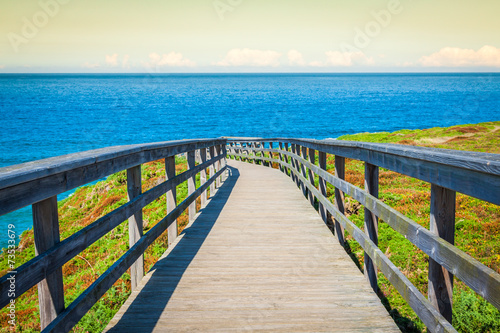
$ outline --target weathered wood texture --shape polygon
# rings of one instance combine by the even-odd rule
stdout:
[[[437,235],[449,243],[454,245],[455,225],[455,212],[456,194],[455,192],[436,185],[431,185],[431,192],[430,231]],[[431,258],[429,260],[429,275],[428,296],[429,300],[433,305],[448,321],[452,322],[452,306],[453,284],[453,275]]]
[[[68,332],[120,277],[127,269],[162,233],[166,231],[169,225],[174,222],[177,217],[185,211],[189,206],[208,186],[212,182],[222,173],[224,169],[222,169],[202,187],[198,188],[194,193],[190,195],[182,202],[169,214],[148,231],[140,240],[123,255],[109,268],[88,288],[81,294],[44,329],[41,333],[58,332]]]
[[[378,186],[379,176],[379,168],[366,162],[365,165],[365,191],[374,197],[378,199],[379,184]],[[378,246],[378,217],[368,209],[364,208],[364,225],[365,233],[376,246]],[[364,258],[364,271],[366,276],[375,292],[378,292],[377,277],[377,267],[365,251]]]
[[[167,215],[174,210],[177,205],[176,199],[177,195],[176,187],[172,187],[166,194]],[[174,178],[176,174],[176,167],[175,156],[172,156],[165,159],[166,181]],[[172,244],[175,240],[178,234],[178,225],[176,220],[168,227],[168,245]]]
[[[32,205],[34,239],[35,241],[35,254],[38,255],[44,252],[53,246],[60,242],[57,203],[57,197],[55,196]],[[42,329],[46,327],[53,320],[64,310],[64,290],[62,272],[62,267],[47,275],[45,279],[38,284],[38,291],[40,315],[40,321]]]
[[[206,183],[207,177],[207,171],[208,170],[204,169],[200,172],[200,186],[202,186]],[[200,160],[201,164],[205,163],[207,160],[207,149],[201,149],[200,152]],[[207,204],[207,200],[208,196],[207,195],[207,191],[204,191],[201,196],[201,207],[203,207]]]
[[[231,166],[231,175],[195,221],[184,230],[174,244],[144,278],[139,289],[134,292],[110,323],[107,332],[126,332],[201,331],[205,332],[238,331],[306,332],[319,331],[339,332],[358,331],[400,332],[363,276],[301,193],[285,175],[277,170],[235,161],[228,161]],[[288,207],[281,211],[275,207]]]
[[[309,160],[311,164],[315,164],[316,158],[316,153],[313,149],[309,149]],[[308,169],[308,174],[310,183],[314,186],[315,186],[315,182],[314,175],[313,171],[309,168]],[[312,205],[314,206],[315,200],[315,198],[311,192],[312,191],[308,191],[308,197],[311,204]]]
[[[215,173],[215,166],[214,164],[209,167],[209,177],[212,178]],[[209,148],[209,151],[210,159],[213,159],[215,156],[215,146],[214,148],[213,146]],[[210,186],[210,196],[212,196],[215,192],[216,182],[212,182]]]
[[[130,201],[139,196],[142,192],[141,183],[141,165],[128,169],[127,170],[127,186],[128,200]],[[129,247],[134,246],[137,241],[143,236],[143,220],[142,209],[140,209],[128,219],[129,225]],[[134,264],[133,263],[130,269],[131,283],[131,289],[134,290],[142,279],[144,275],[144,255],[141,255]]]
[[[345,158],[337,155],[335,158],[335,176],[340,179],[345,180]],[[345,214],[344,202],[345,200],[343,191],[339,188],[335,186],[335,207],[341,214]],[[344,229],[342,225],[335,219],[335,232],[339,240],[340,244],[344,245],[345,240],[344,239]]]
[[[498,308],[499,300],[500,275],[490,269],[464,253],[439,237],[383,203],[372,195],[328,173],[299,156],[286,152],[282,153],[288,155],[298,163],[308,167],[331,184],[350,195],[370,210],[373,214],[382,218],[390,225],[425,252],[438,263],[461,278],[469,286]],[[327,209],[349,232],[360,244],[369,256],[381,270],[428,327],[432,331],[445,331],[454,332],[453,328],[449,323],[433,306],[390,261],[377,247],[372,240],[350,221],[336,208],[314,187],[308,183],[305,183],[309,190],[318,197],[319,202],[325,205]],[[294,169],[297,177],[302,181],[306,180],[299,171]],[[286,164],[280,160],[268,160],[284,164]]]
[[[196,165],[195,160],[195,151],[191,151],[187,153],[187,158],[188,170],[190,169],[194,169]],[[196,188],[196,174],[188,179],[188,195],[189,195],[195,192]],[[190,221],[194,220],[196,213],[196,202],[192,202],[189,206],[188,212],[189,220]],[[220,163],[220,160],[219,162],[216,163]]]
[[[391,283],[398,291],[403,298],[411,307],[428,328],[433,332],[457,332],[452,326],[432,305],[425,297],[368,237],[368,236],[343,214],[335,208],[327,198],[323,197],[317,189],[306,182],[307,189],[312,191],[334,217],[353,237],[382,271]],[[307,180],[297,172],[297,177],[301,178],[302,182]],[[307,164],[307,161],[303,160],[299,162]],[[309,165],[313,168],[315,166]]]
[[[216,145],[226,144],[226,139],[211,139],[209,140],[185,140],[162,143],[105,148],[97,150],[57,157],[8,167],[0,168],[0,216],[7,213],[102,178],[114,173],[145,163],[180,154],[192,150],[210,147]]]
[[[385,144],[343,141],[339,140],[318,140],[278,138],[266,139],[275,142],[283,142],[301,145],[330,154],[337,155],[362,161],[403,174],[496,204],[500,206],[500,155],[476,152],[470,152],[392,144]],[[245,139],[241,141],[250,142],[255,139]]]
[[[318,160],[319,168],[320,168],[326,172],[327,164],[327,157],[326,153],[320,151],[319,153],[318,151]],[[327,195],[326,181],[325,180],[321,175],[318,175],[319,179],[319,189],[322,195],[322,196],[326,197]],[[326,225],[328,222],[328,217],[326,209],[320,202],[319,205],[319,212],[322,218]]]

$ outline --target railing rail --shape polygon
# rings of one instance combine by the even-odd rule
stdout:
[[[144,274],[143,261],[144,251],[163,233],[168,229],[169,243],[174,242],[178,232],[176,220],[188,207],[190,221],[196,213],[195,201],[199,196],[206,203],[208,187],[212,196],[216,187],[220,186],[223,173],[226,169],[226,139],[214,139],[186,140],[153,144],[113,147],[38,161],[0,169],[0,216],[28,205],[33,205],[33,224],[36,252],[34,258],[15,269],[16,291],[14,298],[7,292],[10,286],[9,273],[0,278],[0,307],[5,306],[38,283],[41,328],[46,332],[67,332],[74,326],[127,269],[131,267],[132,288],[135,288]],[[127,169],[127,183],[129,202],[108,213],[64,240],[60,242],[56,195],[66,191]],[[129,250],[122,256],[71,304],[64,309],[64,292],[62,274],[63,265],[119,225],[129,218]],[[165,158],[166,181],[141,194],[140,166],[144,163]],[[144,235],[142,224],[142,209],[150,203],[167,193],[167,215]],[[188,197],[177,206],[175,200],[175,187],[186,181],[188,182]],[[175,155],[187,154],[188,170],[175,176]],[[200,172],[201,186],[196,189],[195,177]],[[199,165],[195,164],[195,155],[199,151]],[[209,178],[205,177],[208,168],[210,172]]]
[[[326,210],[334,217],[336,233],[340,242],[344,241],[343,228],[347,230],[365,251],[365,274],[375,291],[377,287],[376,273],[378,267],[432,332],[455,332],[451,324],[451,314],[453,275],[461,280],[493,305],[500,309],[500,275],[454,246],[455,190],[495,204],[500,204],[500,156],[495,154],[465,152],[388,144],[376,144],[328,140],[240,138],[228,138],[228,156],[254,162],[263,160],[269,164],[276,163],[304,192],[314,204],[314,196],[319,204],[319,213],[327,223]],[[431,183],[431,231],[425,228],[378,199],[378,170],[379,166]],[[380,218],[429,256],[429,300],[424,296],[378,248],[377,218]],[[365,161],[365,191],[345,181],[345,157]],[[365,233],[344,215],[344,193],[351,196],[365,207]],[[335,154],[335,176],[326,171],[326,154]],[[335,187],[335,206],[327,199],[325,181]],[[314,182],[314,173],[319,177],[319,184],[317,189]],[[273,148],[274,143],[280,144],[277,149]],[[257,142],[264,148],[254,147]],[[318,165],[316,165],[316,151],[318,156]],[[265,148],[264,141],[270,147]]]

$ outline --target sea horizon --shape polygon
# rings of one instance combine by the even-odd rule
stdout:
[[[245,73],[170,73],[152,74],[96,73],[70,74],[25,73],[19,74],[0,74],[0,107],[2,114],[0,125],[6,134],[0,138],[0,168],[41,159],[112,146],[225,136],[238,137],[294,137],[320,139],[337,138],[345,134],[387,132],[449,126],[500,120],[500,73]],[[0,226],[15,220],[23,231],[31,227],[30,207],[0,218]],[[59,196],[59,200],[70,195],[71,191]],[[6,245],[2,238],[0,246]]]

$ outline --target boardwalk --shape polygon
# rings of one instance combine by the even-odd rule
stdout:
[[[228,160],[231,175],[206,207],[144,278],[138,287],[106,328],[110,332],[215,331],[352,332],[400,332],[358,269],[293,182],[278,170]]]

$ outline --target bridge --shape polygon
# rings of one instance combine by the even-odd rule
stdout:
[[[279,138],[220,138],[113,147],[53,158],[0,169],[0,216],[32,204],[36,257],[15,269],[15,297],[9,296],[12,272],[0,278],[0,301],[2,308],[37,284],[42,332],[68,332],[127,270],[131,272],[132,294],[106,328],[108,332],[137,331],[145,332],[162,331],[353,331],[390,332],[399,330],[377,297],[377,272],[381,271],[432,332],[456,332],[451,324],[453,279],[458,278],[500,310],[500,275],[454,246],[456,192],[500,205],[500,155],[386,144]],[[97,180],[126,169],[129,201],[66,239],[60,241],[57,211],[57,194]],[[68,306],[64,307],[63,265],[127,219],[129,224],[129,250]],[[378,168],[384,168],[431,183],[431,228],[426,229],[378,199]],[[426,298],[378,247],[377,230],[379,217],[429,256],[429,290]],[[145,192],[141,191],[140,164],[165,159],[166,180]],[[142,209],[162,195],[167,195],[167,216],[147,232],[143,232]],[[151,270],[144,274],[143,253],[164,232],[168,233],[169,248]],[[362,190],[345,180],[345,158],[365,161],[365,186]],[[344,231],[348,232],[365,250],[364,272],[360,271],[344,249]],[[345,216],[344,195],[349,195],[363,205],[365,210],[364,231]],[[176,220],[186,208],[189,212],[190,225],[179,234]],[[175,155],[186,154],[188,171],[176,174]],[[188,197],[180,203],[176,203],[176,186],[187,181]],[[327,155],[335,155],[335,176],[327,171]],[[335,198],[333,204],[327,197],[327,183],[335,187]],[[197,212],[195,201],[201,197],[201,209]],[[197,187],[196,174],[201,180]]]

